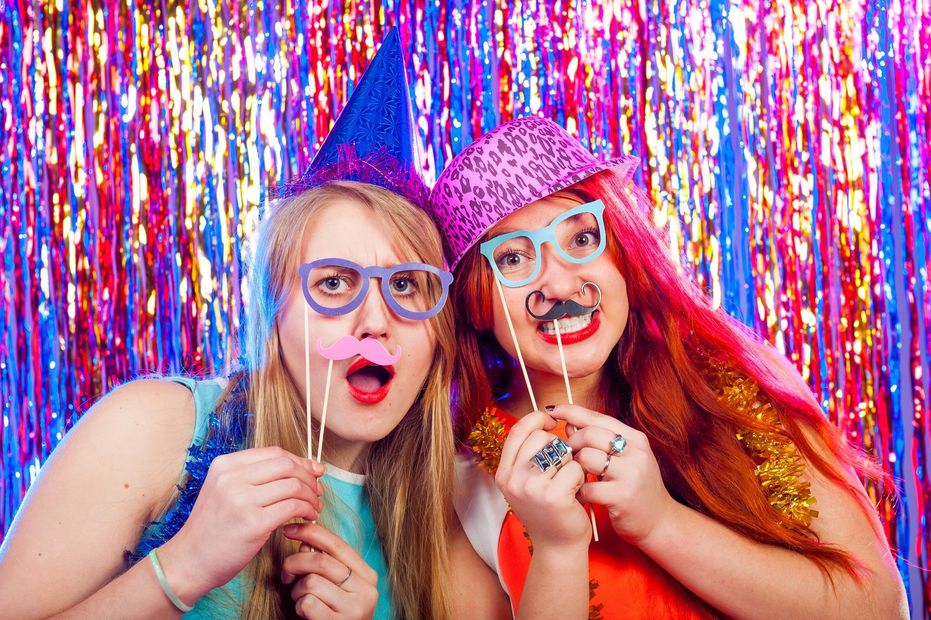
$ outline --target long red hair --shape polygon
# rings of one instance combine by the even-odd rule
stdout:
[[[755,474],[755,462],[735,436],[742,431],[770,433],[790,439],[806,462],[846,489],[863,504],[864,510],[872,510],[863,494],[842,475],[842,467],[873,478],[883,478],[881,470],[861,452],[849,446],[827,420],[804,380],[786,359],[721,309],[713,309],[705,294],[687,278],[680,275],[644,211],[649,202],[636,188],[627,187],[609,170],[572,186],[568,191],[587,201],[601,198],[605,204],[607,253],[615,258],[626,283],[631,310],[625,331],[607,363],[601,398],[605,412],[647,434],[668,491],[680,501],[761,543],[777,545],[805,554],[826,572],[829,565],[840,566],[857,576],[861,564],[841,549],[820,543],[805,521],[777,511],[770,503]],[[455,367],[457,436],[462,443],[486,406],[505,392],[515,365],[491,332],[494,276],[475,245],[458,264],[453,291],[459,345]],[[758,420],[724,402],[715,384],[715,369],[723,367],[754,382],[774,406],[779,421]],[[815,446],[810,436],[816,436],[824,448]]]

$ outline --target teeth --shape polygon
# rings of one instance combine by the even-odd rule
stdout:
[[[561,334],[569,333],[581,330],[591,324],[592,320],[592,314],[588,314],[583,316],[559,319],[559,328]],[[555,335],[556,333],[552,320],[542,324],[539,329],[545,334],[550,335]]]

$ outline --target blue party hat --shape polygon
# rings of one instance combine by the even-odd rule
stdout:
[[[425,206],[428,191],[422,176],[422,168],[417,146],[419,138],[415,135],[412,108],[402,55],[401,41],[396,29],[392,29],[387,35],[325,140],[302,177],[279,192],[279,196],[289,196],[331,180],[352,180],[376,185],[403,196],[418,206]]]

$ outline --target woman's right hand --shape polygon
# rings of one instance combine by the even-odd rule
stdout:
[[[495,481],[514,512],[524,525],[535,548],[551,547],[588,546],[592,532],[590,522],[584,507],[575,496],[585,481],[584,471],[577,462],[570,460],[559,469],[553,468],[544,472],[530,459],[556,436],[548,432],[556,426],[556,421],[545,413],[534,411],[521,418],[512,428],[503,446]]]
[[[248,564],[265,543],[273,530],[297,518],[313,521],[317,519],[322,508],[320,497],[322,490],[319,479],[326,469],[318,463],[295,455],[279,447],[264,447],[247,449],[218,457],[211,463],[204,485],[186,523],[175,536],[159,549],[159,557],[169,578],[182,584],[186,578],[192,595],[198,598],[210,590],[228,582]]]

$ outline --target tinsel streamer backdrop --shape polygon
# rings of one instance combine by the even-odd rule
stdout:
[[[476,137],[508,119],[529,114],[552,117],[602,157],[636,153],[643,161],[637,177],[656,199],[655,222],[669,231],[670,249],[720,305],[782,349],[806,377],[829,418],[892,473],[898,484],[899,502],[875,496],[916,616],[928,608],[928,495],[931,209],[928,167],[931,160],[931,12],[928,0],[790,0],[558,2],[281,2],[217,3],[213,0],[122,3],[0,0],[0,387],[3,415],[0,532],[5,532],[41,464],[82,413],[109,388],[146,373],[221,373],[237,357],[236,334],[242,321],[249,243],[269,190],[302,172],[390,25],[400,27],[429,175]]]

